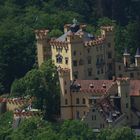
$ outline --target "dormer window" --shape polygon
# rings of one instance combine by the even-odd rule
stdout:
[[[62,59],[63,59],[62,55],[58,54],[56,56],[56,62],[58,63],[62,63]]]
[[[89,86],[90,88],[94,88],[94,86],[92,82]]]
[[[104,82],[102,85],[103,88],[106,88],[106,84]]]
[[[79,90],[81,87],[81,86],[78,82],[77,87]]]

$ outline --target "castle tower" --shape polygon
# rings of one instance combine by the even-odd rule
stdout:
[[[136,54],[135,57],[135,65],[136,67],[140,67],[140,48],[137,48]]]
[[[125,48],[123,55],[124,65],[125,67],[129,67],[130,63],[130,53],[129,53],[127,48]]]
[[[126,120],[128,121],[125,121],[129,124],[130,124],[131,118],[130,112],[131,110],[130,95],[129,96],[130,90],[130,79],[128,78],[119,78],[118,80],[117,78],[118,92],[118,96],[122,97],[121,98],[120,103],[121,101],[121,112],[126,115]]]
[[[70,90],[70,84],[71,86],[70,79],[70,70],[65,68],[66,69],[58,68],[59,77],[61,92],[61,96],[60,100],[61,106],[60,104],[61,112],[61,118],[62,120],[69,119],[73,119],[73,115],[72,104],[72,96]]]
[[[101,29],[101,34],[102,38],[105,38],[105,44],[104,44],[106,47],[105,54],[106,58],[105,56],[106,66],[106,78],[111,79],[112,79],[112,78],[115,74],[115,47],[114,40],[115,36],[114,31],[114,27],[112,26],[103,26],[99,29]]]
[[[38,65],[40,66],[43,62],[51,57],[51,48],[49,44],[48,33],[50,31],[46,30],[35,30],[35,33],[37,41],[37,55]]]

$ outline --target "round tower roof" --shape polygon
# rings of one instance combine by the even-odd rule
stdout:
[[[140,57],[140,48],[137,48],[136,54],[135,57]]]
[[[125,48],[123,55],[126,56],[126,55],[130,55],[130,54],[127,48]]]

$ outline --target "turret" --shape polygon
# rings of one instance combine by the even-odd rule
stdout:
[[[109,36],[113,34],[114,34],[114,27],[112,26],[101,26],[100,28],[101,32],[101,36],[104,37],[109,35]]]
[[[73,117],[72,102],[72,98],[70,90],[70,84],[71,86],[70,77],[70,70],[66,68],[62,69],[63,68],[59,67],[58,70],[60,84],[61,94],[60,103],[62,104],[60,105],[61,111],[61,118],[62,120],[67,119],[72,119]]]
[[[50,31],[46,30],[35,30],[35,32],[37,43],[37,58],[39,67],[45,60],[46,60],[50,58],[51,54],[51,48],[49,44],[48,33]]]
[[[135,65],[136,67],[140,67],[140,48],[137,48],[136,54],[135,57]]]
[[[125,67],[129,67],[130,63],[130,53],[129,53],[127,48],[125,48],[123,55],[124,65]]]
[[[117,79],[118,91],[118,96],[120,96],[121,100],[120,98],[121,108],[121,112],[126,115],[126,122],[129,124],[131,120],[130,110],[131,110],[130,95],[130,79],[128,78],[119,78]]]

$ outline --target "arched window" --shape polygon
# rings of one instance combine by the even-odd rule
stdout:
[[[62,55],[58,54],[56,56],[56,62],[58,63],[62,63],[62,59],[63,59]]]
[[[69,104],[68,103],[68,99],[65,99],[65,105]]]
[[[80,102],[79,98],[76,98],[76,104],[79,104]]]
[[[82,103],[85,104],[86,102],[85,98],[83,98]]]

